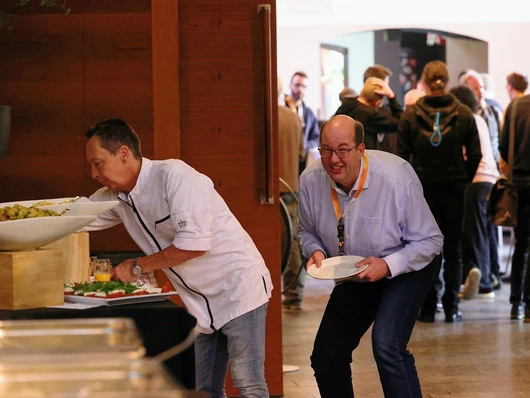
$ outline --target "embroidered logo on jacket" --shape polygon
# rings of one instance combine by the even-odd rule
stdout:
[[[187,221],[185,220],[181,221],[179,221],[178,224],[179,227],[182,228],[186,227],[187,225]]]

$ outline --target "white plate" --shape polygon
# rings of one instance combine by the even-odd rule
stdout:
[[[95,215],[87,215],[83,216],[72,216],[68,217],[62,216],[32,218],[0,222],[0,250],[7,250],[11,251],[20,250],[34,249],[51,243],[75,232],[92,223],[98,217]]]
[[[111,306],[140,303],[147,302],[162,301],[170,297],[170,296],[178,294],[176,291],[172,291],[164,293],[155,293],[143,295],[135,296],[129,296],[118,298],[113,298],[109,299],[105,298],[90,297],[71,295],[65,295],[64,298],[65,302],[68,302],[93,305],[97,304],[101,306]]]
[[[311,265],[308,270],[308,274],[314,278],[319,279],[338,279],[352,276],[358,274],[368,267],[368,264],[361,267],[357,267],[354,265],[364,259],[364,257],[356,256],[350,255],[352,256],[339,256],[328,258],[322,261],[320,268],[317,268],[315,264]]]

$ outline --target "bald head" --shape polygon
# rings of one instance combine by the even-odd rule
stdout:
[[[321,164],[332,180],[336,182],[337,186],[345,192],[349,193],[353,187],[359,174],[360,167],[365,148],[363,142],[364,136],[363,125],[346,115],[338,115],[331,118],[323,127],[321,135]]]
[[[361,123],[346,115],[336,115],[331,118],[323,124],[320,139],[322,143],[323,134],[324,135],[332,131],[338,131],[349,132],[354,141],[356,145],[364,142],[364,129]]]

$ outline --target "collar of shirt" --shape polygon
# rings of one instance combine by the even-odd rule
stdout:
[[[333,189],[341,195],[345,196],[349,198],[353,196],[356,192],[358,188],[359,184],[360,177],[364,166],[364,160],[362,156],[361,159],[359,171],[359,175],[358,175],[353,187],[347,195],[342,189],[337,186],[336,182],[332,179],[332,185]],[[366,179],[363,190],[368,188],[370,184],[370,165],[368,165],[368,170]]]
[[[143,156],[141,168],[136,184],[132,190],[132,191],[128,193],[121,190],[118,195],[119,198],[127,203],[131,204],[128,197],[134,197],[141,194],[141,193],[146,186],[148,182],[151,172],[153,164],[153,161],[144,157]]]

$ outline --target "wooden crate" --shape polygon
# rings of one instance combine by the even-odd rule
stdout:
[[[38,250],[11,252],[0,252],[0,305],[0,309],[13,310],[40,308],[48,306],[64,304],[64,290],[63,286],[64,270],[63,253],[59,250],[50,250],[36,249]]]
[[[81,283],[84,282],[88,282],[90,278],[90,259],[89,236],[89,232],[78,232],[67,236],[57,241],[42,247],[44,249],[60,250],[63,254],[64,262],[64,283],[73,282]]]

